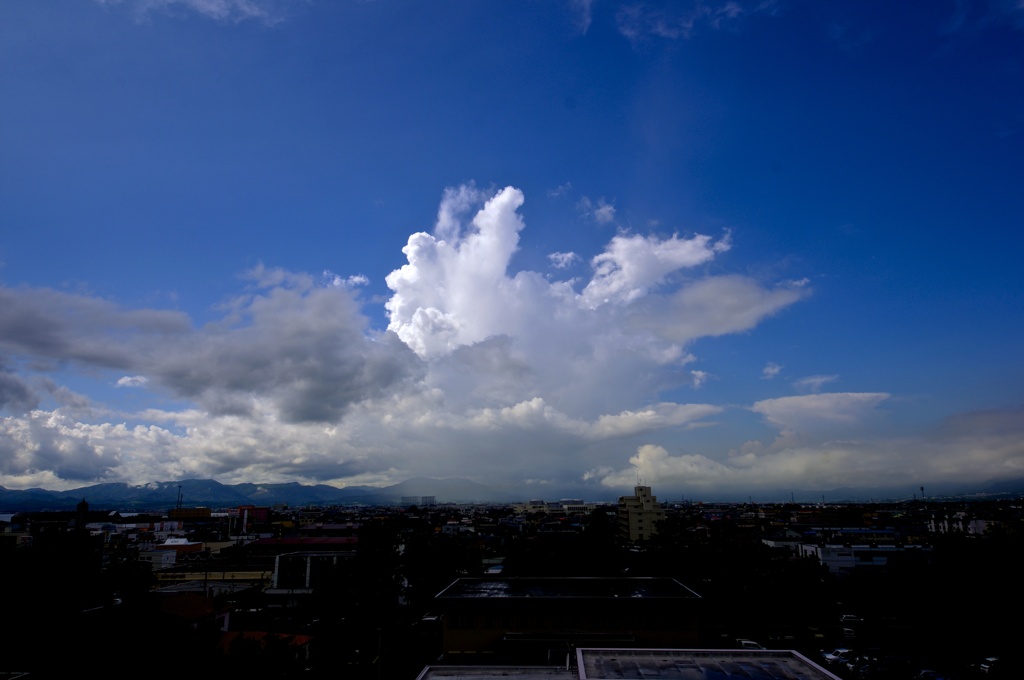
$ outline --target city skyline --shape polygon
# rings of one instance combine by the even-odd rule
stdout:
[[[144,483],[193,478],[241,482],[387,486],[413,477],[462,478],[542,499],[557,488],[603,497],[628,492],[641,478],[661,496],[717,497],[856,489],[974,488],[1024,477],[1021,232],[1024,211],[1024,10],[1012,2],[827,5],[796,1],[639,3],[568,0],[550,3],[279,0],[54,0],[0,5],[0,388],[0,487],[66,489],[104,482]]]

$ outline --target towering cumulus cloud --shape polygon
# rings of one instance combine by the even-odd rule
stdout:
[[[516,211],[525,200],[519,190],[509,187],[492,197],[474,217],[465,234],[459,219],[480,195],[470,187],[446,191],[434,236],[422,232],[412,235],[403,251],[410,262],[387,277],[387,284],[395,293],[386,306],[390,316],[389,328],[422,357],[431,357],[447,353],[460,346],[473,344],[493,335],[513,331],[507,315],[519,294],[516,283],[505,278],[508,262],[518,246],[519,232],[524,226]]]
[[[553,280],[536,271],[511,271],[524,229],[522,192],[512,186],[490,193],[470,185],[445,191],[433,233],[414,233],[403,250],[408,263],[386,276],[388,329],[372,329],[354,289],[369,277],[327,274],[322,278],[260,266],[247,273],[248,287],[223,307],[222,317],[198,326],[182,312],[125,309],[107,301],[42,289],[0,289],[0,406],[11,415],[0,423],[0,483],[17,486],[99,480],[143,482],[189,476],[234,481],[325,481],[339,483],[386,483],[417,475],[478,477],[515,486],[542,476],[554,482],[579,483],[585,471],[623,464],[629,438],[677,436],[723,410],[719,405],[675,401],[711,374],[688,366],[696,360],[688,348],[694,339],[745,330],[808,293],[807,287],[768,287],[743,276],[709,276],[696,270],[730,250],[729,236],[617,234],[590,260],[590,278]],[[58,366],[103,383],[91,395],[75,394],[52,380]],[[123,412],[100,398],[147,406]]]
[[[571,281],[550,281],[535,271],[508,272],[524,223],[517,211],[525,200],[521,191],[509,186],[489,196],[471,186],[446,190],[433,234],[415,233],[403,250],[409,262],[386,278],[393,295],[386,305],[392,331],[431,366],[430,380],[452,400],[465,406],[499,407],[541,397],[547,405],[577,417],[591,419],[653,401],[663,389],[678,386],[685,378],[671,378],[671,370],[694,359],[684,348],[694,338],[748,329],[764,317],[800,298],[805,293],[795,288],[766,289],[753,280],[733,276],[684,279],[680,273],[706,263],[730,248],[728,236],[717,241],[706,235],[658,237],[619,233],[590,262],[594,274],[578,291]]]

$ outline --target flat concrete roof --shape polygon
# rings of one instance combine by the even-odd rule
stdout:
[[[448,678],[463,680],[499,680],[504,677],[519,680],[646,680],[653,679],[680,680],[842,680],[795,651],[785,650],[763,650],[633,649],[613,649],[581,648],[577,650],[577,668],[537,666],[427,666],[416,680],[440,680]]]
[[[633,598],[645,598],[700,599],[699,595],[674,579],[662,577],[510,577],[506,578],[459,578],[436,596],[440,599],[511,598],[587,598],[596,599]]]
[[[802,655],[792,650],[710,650],[688,649],[588,649],[577,649],[577,662],[579,669],[579,680],[643,679],[706,680],[840,680],[838,677]]]

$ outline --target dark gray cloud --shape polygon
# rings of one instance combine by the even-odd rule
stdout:
[[[6,369],[0,360],[0,410],[6,410],[13,413],[24,413],[38,406],[39,400],[36,394],[27,383],[14,373]]]
[[[180,337],[192,328],[187,316],[180,312],[148,309],[126,310],[107,300],[48,289],[0,287],[0,349],[11,355],[28,357],[35,361],[63,363],[76,362],[106,368],[127,369],[138,363],[139,340],[146,337],[164,339]]]
[[[418,358],[392,334],[372,334],[351,292],[341,287],[316,287],[309,278],[262,269],[254,273],[256,290],[226,306],[223,319],[196,330],[186,315],[178,312],[146,309],[125,310],[105,300],[48,290],[0,288],[0,349],[46,370],[70,363],[96,369],[113,369],[136,373],[151,380],[150,387],[192,400],[215,415],[251,415],[256,400],[266,402],[287,422],[331,422],[341,418],[351,404],[380,396],[417,373]],[[0,374],[0,403],[13,408],[33,408],[38,402],[24,381],[8,371]]]
[[[1020,449],[1024,449],[1024,406],[1013,408],[986,410],[958,414],[945,419],[933,435],[938,439],[947,441],[961,439],[972,440],[982,437],[1001,439],[1009,436],[1016,437]]]
[[[366,322],[350,292],[343,288],[302,286],[266,289],[239,304],[231,323],[211,325],[170,346],[145,368],[149,377],[178,396],[190,398],[214,414],[251,414],[255,400],[266,400],[287,422],[332,422],[341,418],[352,404],[382,396],[414,374],[419,360],[392,334],[368,334]]]
[[[94,409],[92,401],[86,396],[75,392],[64,386],[58,385],[49,379],[43,379],[42,384],[49,395],[60,407],[63,412],[77,418],[88,419],[94,415]]]

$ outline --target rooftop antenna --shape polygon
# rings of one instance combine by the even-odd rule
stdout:
[[[180,483],[178,486],[178,493],[176,503],[176,509],[180,510],[182,506],[182,486]]]

